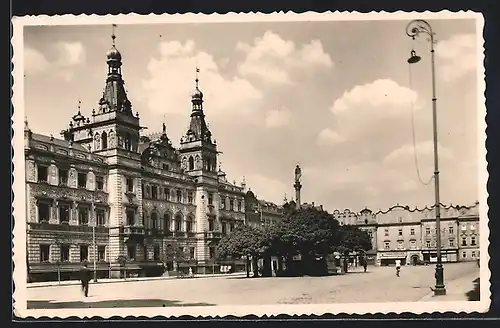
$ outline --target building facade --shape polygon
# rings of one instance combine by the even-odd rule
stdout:
[[[61,132],[63,139],[33,133],[25,120],[24,139],[26,173],[27,263],[30,277],[34,280],[69,279],[78,271],[82,261],[95,266],[98,277],[123,275],[123,270],[144,274],[158,274],[166,266],[168,270],[178,270],[180,265],[190,266],[197,273],[213,272],[215,261],[214,242],[240,224],[245,224],[246,209],[244,184],[230,183],[217,163],[218,149],[205,120],[203,97],[196,78],[191,100],[192,108],[189,127],[181,139],[179,148],[174,147],[167,134],[165,122],[158,133],[143,135],[138,112],[134,113],[126,92],[121,70],[122,56],[115,46],[113,37],[113,45],[107,54],[107,74],[103,95],[89,117],[84,116],[79,106],[66,129]]]
[[[389,265],[394,264],[396,260],[401,260],[401,263],[410,264],[416,264],[422,262],[432,263],[437,261],[437,247],[436,240],[437,234],[434,207],[420,209],[416,208],[412,209],[398,204],[385,211],[372,212],[369,208],[357,213],[346,210],[342,212],[337,210],[333,213],[335,218],[342,224],[352,224],[368,232],[372,240],[372,251],[375,255],[376,259],[375,263],[379,265]],[[479,202],[471,206],[446,206],[441,204],[441,258],[443,262],[471,261],[477,259],[479,255]]]

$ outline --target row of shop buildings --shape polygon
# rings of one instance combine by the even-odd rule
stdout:
[[[373,264],[382,265],[392,265],[399,259],[405,264],[433,263],[437,261],[437,246],[436,241],[437,233],[434,207],[412,208],[398,204],[385,211],[373,212],[367,208],[357,213],[346,210],[342,212],[337,210],[333,214],[341,224],[349,224],[357,226],[361,229],[367,231],[372,241],[372,250],[368,252],[368,256]],[[479,203],[477,202],[470,206],[441,205],[440,211],[441,255],[442,262],[474,261],[478,259],[480,250]]]

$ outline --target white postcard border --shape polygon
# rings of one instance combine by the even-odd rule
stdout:
[[[483,42],[482,33],[484,24],[483,15],[469,11],[452,12],[448,11],[419,13],[398,11],[393,13],[383,12],[362,13],[337,11],[324,13],[308,12],[299,14],[282,12],[269,14],[253,13],[203,14],[174,14],[150,15],[126,14],[101,16],[97,15],[26,16],[13,18],[13,36],[12,41],[14,70],[13,98],[14,110],[12,127],[14,131],[12,143],[14,149],[13,218],[25,218],[25,172],[23,127],[24,123],[24,87],[23,74],[24,70],[23,55],[24,44],[23,35],[23,27],[37,25],[69,25],[150,24],[213,23],[256,22],[327,21],[378,20],[447,19],[476,19],[478,59],[478,142],[479,172],[480,234],[480,258],[482,265],[480,269],[481,285],[480,289],[481,300],[473,302],[420,302],[335,304],[307,304],[285,305],[184,307],[180,307],[63,309],[27,309],[27,271],[25,258],[26,254],[26,220],[14,219],[13,240],[13,259],[15,266],[13,274],[15,289],[13,296],[15,314],[20,317],[48,317],[52,318],[85,317],[99,317],[162,316],[166,317],[188,315],[195,317],[204,316],[210,317],[232,315],[236,316],[255,315],[259,316],[284,314],[293,315],[353,314],[398,313],[412,313],[416,314],[440,312],[486,312],[490,304],[489,236],[487,194],[486,184],[488,179],[485,142],[486,138],[486,113],[484,93],[485,87],[483,58]]]

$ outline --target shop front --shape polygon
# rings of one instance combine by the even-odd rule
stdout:
[[[454,249],[456,250],[441,250],[441,261],[442,263],[451,262],[457,262],[458,260],[458,250]],[[437,261],[437,251],[435,250],[424,250],[423,252],[422,250],[423,261],[429,263],[436,263]]]
[[[378,253],[378,261],[380,264],[380,266],[392,266],[396,264],[396,260],[400,260],[401,265],[405,265],[406,263],[406,252],[386,252],[382,253]]]

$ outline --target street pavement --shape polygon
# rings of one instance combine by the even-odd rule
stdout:
[[[188,306],[291,304],[347,303],[368,302],[372,303],[387,302],[402,302],[433,301],[430,287],[434,286],[434,265],[427,266],[407,266],[402,268],[400,277],[396,277],[395,267],[369,267],[366,273],[360,268],[343,275],[320,277],[287,277],[247,278],[243,276],[232,276],[186,279],[162,279],[143,281],[132,281],[103,284],[91,284],[88,298],[84,297],[78,285],[65,285],[28,288],[28,308],[75,308]],[[475,263],[450,263],[444,265],[445,280],[449,295],[440,297],[439,300],[468,301],[467,294],[474,286],[473,281],[479,277],[479,269]]]

